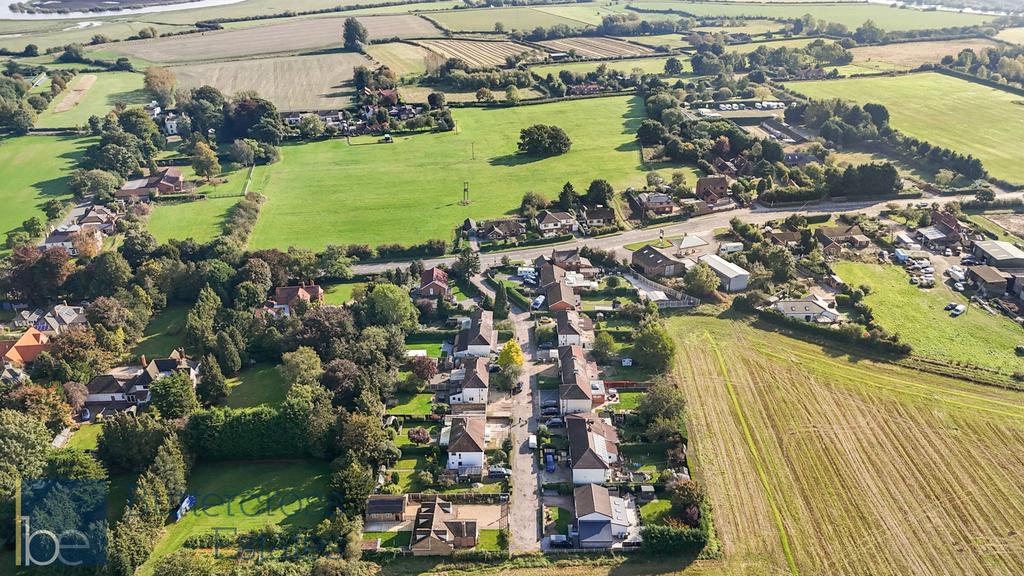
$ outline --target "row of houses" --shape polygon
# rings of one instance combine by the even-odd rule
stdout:
[[[539,212],[533,222],[517,218],[509,218],[490,220],[478,223],[472,219],[466,219],[461,228],[462,233],[468,237],[473,236],[481,239],[493,241],[503,241],[527,234],[530,225],[532,224],[540,235],[547,238],[580,232],[587,232],[592,229],[613,226],[616,222],[616,215],[614,209],[604,206],[591,207],[582,204],[576,214],[564,211],[544,210]]]

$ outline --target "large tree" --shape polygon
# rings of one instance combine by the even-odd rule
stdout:
[[[186,373],[179,372],[159,379],[149,385],[153,404],[164,418],[173,419],[186,417],[199,407],[192,381]]]
[[[350,17],[345,20],[343,35],[345,49],[352,51],[359,51],[362,45],[367,43],[369,39],[369,35],[365,27],[357,18]]]
[[[410,330],[416,327],[419,314],[405,290],[392,284],[387,283],[376,285],[366,298],[365,322],[370,325],[383,326],[395,326],[403,330]]]
[[[42,421],[13,410],[3,409],[0,413],[0,454],[3,454],[3,463],[11,465],[22,478],[40,478],[45,465],[47,452],[50,447],[51,435]]]
[[[533,156],[551,156],[565,154],[570,150],[572,143],[565,131],[558,126],[537,124],[521,130],[518,148],[520,152]]]
[[[315,350],[309,347],[301,346],[297,350],[283,354],[282,363],[278,368],[282,377],[287,384],[301,384],[312,385],[318,382],[323,372],[321,361]]]
[[[200,141],[196,143],[193,158],[193,167],[196,174],[204,178],[208,181],[213,177],[221,174],[221,167],[216,154],[205,142]]]
[[[675,344],[667,330],[658,321],[647,321],[635,332],[634,339],[633,358],[642,366],[661,371],[667,368],[675,352]]]
[[[712,268],[702,262],[689,269],[684,277],[684,285],[687,291],[698,296],[708,296],[713,294],[718,288],[720,281]]]

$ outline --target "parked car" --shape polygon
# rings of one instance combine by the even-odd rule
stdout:
[[[501,368],[500,365],[496,364],[497,363],[493,363],[488,366],[488,372],[491,373],[495,373],[500,372]]]
[[[532,450],[536,450],[538,446],[538,440],[536,434],[530,434],[528,438],[528,447]]]
[[[949,257],[953,256],[953,252],[950,248],[946,248],[944,252],[944,256]]]
[[[488,470],[488,477],[498,479],[506,478],[510,477],[512,473],[511,469],[506,468],[499,466],[491,466]]]
[[[546,400],[541,403],[541,407],[544,408],[558,407],[559,405],[559,401],[557,400]]]
[[[933,274],[935,270],[933,267],[929,266],[922,269],[922,272],[926,274]]]
[[[552,548],[571,548],[572,546],[571,542],[566,535],[562,534],[555,534],[550,536],[549,543]]]
[[[955,308],[958,305],[955,303],[948,303],[944,308],[945,311],[949,311]]]
[[[87,408],[83,408],[80,413],[80,422],[88,422],[92,419],[91,411]]]
[[[558,407],[548,407],[541,410],[541,414],[544,416],[556,416],[560,414],[560,411]]]
[[[961,292],[965,289],[965,285],[961,282],[958,282],[954,283],[953,287],[955,291]]]
[[[536,297],[532,303],[531,308],[534,310],[538,310],[542,307],[544,303],[546,298],[544,295],[541,295]]]
[[[911,276],[909,281],[910,281],[911,284],[915,285],[919,284],[920,280],[915,276]]]
[[[556,417],[551,419],[547,420],[546,425],[549,429],[562,428],[566,427],[565,421],[561,418]]]
[[[964,305],[960,304],[955,307],[950,314],[951,317],[956,317],[962,314],[966,311],[966,307]]]
[[[545,468],[546,472],[551,473],[555,472],[555,463],[553,454],[545,454]]]

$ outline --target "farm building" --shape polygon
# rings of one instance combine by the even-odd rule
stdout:
[[[747,271],[736,265],[723,259],[717,255],[709,254],[700,257],[700,261],[709,265],[721,281],[721,287],[724,291],[729,292],[744,290],[747,286],[750,274]]]
[[[1024,251],[1009,242],[999,241],[975,241],[971,252],[977,257],[991,266],[1003,270],[1024,269]]]
[[[367,500],[365,517],[368,522],[404,522],[406,519],[406,509],[408,498],[406,495],[371,495]]]
[[[988,295],[995,296],[1000,296],[1007,291],[1008,282],[1012,279],[1011,275],[992,266],[973,266],[968,268],[967,273],[967,279],[979,290]]]

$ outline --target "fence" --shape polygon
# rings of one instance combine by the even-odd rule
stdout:
[[[701,301],[697,298],[650,279],[646,277],[634,268],[630,267],[632,275],[626,275],[629,280],[645,291],[660,291],[666,294],[672,300],[664,301],[655,301],[659,308],[689,308],[699,306]]]

